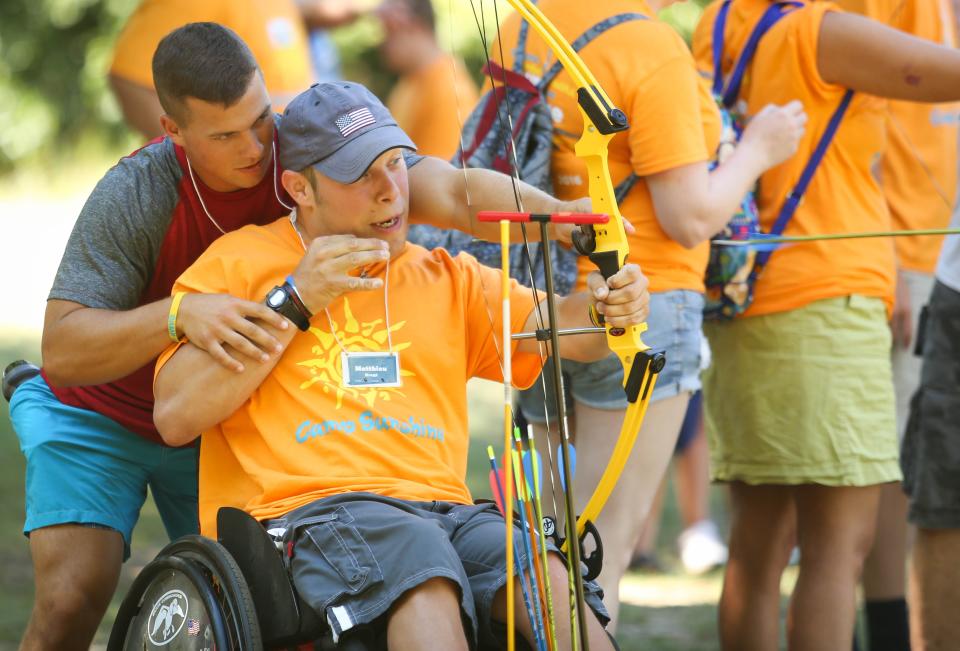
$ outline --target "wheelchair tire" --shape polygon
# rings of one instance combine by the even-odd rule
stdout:
[[[142,650],[159,651],[208,651],[212,649],[242,651],[260,651],[263,647],[257,617],[249,590],[233,558],[216,542],[200,536],[187,536],[167,545],[139,574],[120,607],[108,645],[108,651]]]

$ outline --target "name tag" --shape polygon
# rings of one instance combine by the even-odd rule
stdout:
[[[399,356],[398,352],[342,352],[341,357],[343,374],[342,383],[343,387],[359,388],[372,386],[389,387],[401,387]]]

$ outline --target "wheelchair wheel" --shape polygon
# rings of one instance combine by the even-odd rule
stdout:
[[[258,621],[249,590],[236,563],[220,544],[200,536],[187,536],[168,545],[140,573],[120,607],[108,645],[108,651],[140,650],[183,651],[210,651],[214,650],[259,651],[263,648]]]

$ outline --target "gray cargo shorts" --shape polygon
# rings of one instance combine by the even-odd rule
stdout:
[[[910,415],[901,449],[901,466],[904,478],[903,485],[910,502],[908,520],[921,528],[960,528],[960,294],[937,281],[932,292],[922,337],[923,362],[919,387],[911,402]]]
[[[460,587],[461,615],[467,637],[474,649],[499,646],[496,623],[491,623],[491,609],[495,594],[506,583],[504,519],[493,504],[466,505],[441,502],[412,502],[366,493],[348,493],[318,500],[264,524],[273,535],[282,536],[287,564],[299,595],[330,625],[335,640],[353,628],[383,625],[381,618],[403,593],[435,577],[447,578]],[[595,582],[586,582],[586,602],[603,624],[610,620],[602,603],[602,592]],[[526,555],[520,554],[520,560],[526,567]],[[519,529],[515,528],[515,539],[519,540]]]

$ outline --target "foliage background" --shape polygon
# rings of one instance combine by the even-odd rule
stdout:
[[[25,167],[44,166],[80,150],[122,153],[136,144],[136,140],[123,124],[120,110],[108,89],[106,75],[110,62],[113,41],[138,0],[6,0],[0,4],[0,126],[0,178]],[[437,32],[443,45],[466,59],[467,69],[478,76],[484,52],[478,22],[494,37],[496,20],[511,11],[504,0],[436,0]],[[395,80],[379,64],[376,46],[380,39],[380,27],[374,18],[366,18],[333,34],[342,58],[345,77],[365,83],[378,93],[385,93]],[[688,39],[705,0],[672,5],[661,14]]]
[[[123,21],[135,5],[135,0],[14,0],[0,3],[0,126],[0,174],[11,174],[15,165],[57,157],[86,141],[94,140],[106,145],[117,145],[127,134],[117,106],[108,92],[105,72],[108,68],[113,40]]]

